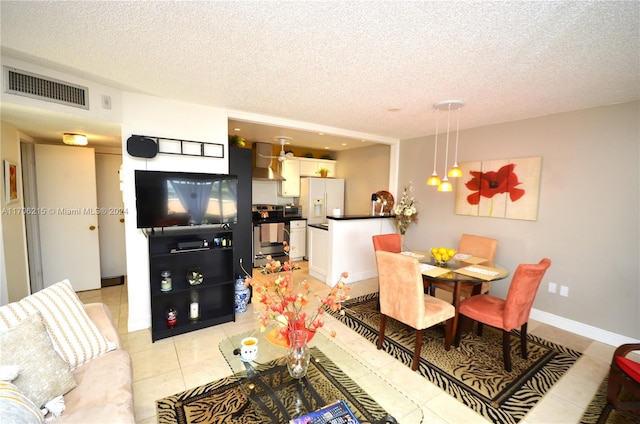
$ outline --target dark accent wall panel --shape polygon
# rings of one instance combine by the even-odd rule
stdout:
[[[243,274],[240,268],[240,258],[242,258],[243,265],[247,272],[251,273],[253,265],[252,260],[252,215],[251,211],[252,199],[252,153],[251,149],[233,147],[229,147],[229,173],[238,176],[238,222],[234,227],[234,269],[235,275]]]

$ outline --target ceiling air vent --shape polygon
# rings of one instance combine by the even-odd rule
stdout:
[[[12,94],[24,96],[81,108],[85,109],[89,109],[88,100],[88,88],[19,70],[7,67],[4,67],[4,75],[6,92]]]

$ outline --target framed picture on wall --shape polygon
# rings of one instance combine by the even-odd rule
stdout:
[[[4,159],[4,182],[5,200],[5,204],[10,204],[18,201],[17,173],[17,165],[10,161]]]
[[[460,167],[464,176],[458,179],[456,196],[455,213],[461,215],[515,219],[535,221],[537,217],[540,187],[540,181],[542,157],[523,158],[461,162]]]

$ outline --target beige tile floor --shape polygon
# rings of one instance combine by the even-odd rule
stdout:
[[[223,324],[152,343],[149,329],[128,333],[127,328],[128,303],[126,285],[122,285],[98,290],[78,293],[83,302],[103,302],[107,304],[116,319],[125,348],[131,354],[133,366],[135,414],[137,423],[156,423],[155,400],[203,384],[232,374],[218,349],[218,343],[228,336],[255,328],[257,322],[251,304],[247,313],[237,314],[235,322]],[[537,322],[530,322],[528,332],[584,353],[577,362],[523,420],[524,424],[577,423],[608,369],[614,347]],[[451,423],[482,423],[487,421],[423,378],[386,354],[376,350],[374,345],[328,316],[326,324],[322,331],[329,333],[332,329],[337,332],[335,342],[377,371],[422,409],[420,413],[407,414],[399,410],[396,417],[403,424],[422,423],[438,424]],[[377,280],[373,279],[352,284],[352,298],[377,290]],[[324,284],[307,275],[304,264],[298,278],[306,278],[320,294],[328,289]]]

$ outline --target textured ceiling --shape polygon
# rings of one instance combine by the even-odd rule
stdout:
[[[432,104],[445,99],[464,99],[461,129],[608,104],[620,103],[640,99],[640,1],[468,2],[400,1],[365,2],[347,1],[284,2],[280,1],[132,2],[0,2],[2,53],[65,71],[117,87],[163,97],[392,138],[406,139],[435,133],[436,113]],[[3,105],[3,121],[20,114]]]

